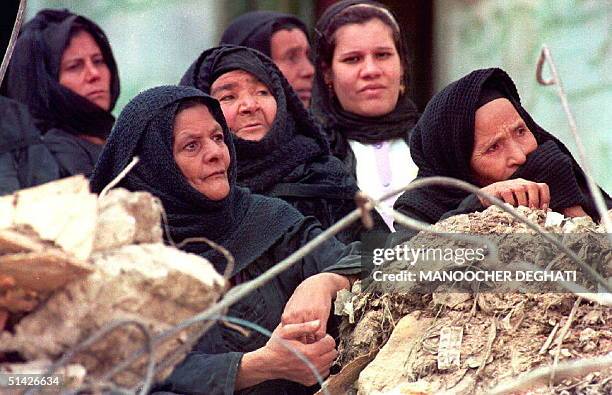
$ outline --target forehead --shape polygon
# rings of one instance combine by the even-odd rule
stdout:
[[[85,30],[79,30],[78,32],[72,35],[68,44],[64,52],[64,54],[67,52],[75,53],[96,50],[94,51],[100,52],[99,46],[91,34]]]
[[[259,79],[249,72],[242,70],[235,70],[225,73],[220,76],[212,83],[211,87],[211,91],[214,91],[216,89],[226,88],[226,89],[252,85],[259,84],[263,84]]]
[[[381,47],[395,47],[392,29],[378,18],[373,18],[362,23],[352,23],[344,25],[337,29],[334,35],[336,46],[336,51],[366,50]]]
[[[308,40],[306,36],[302,30],[296,27],[297,28],[283,29],[279,30],[274,33],[271,37],[271,45],[274,50],[274,47],[278,46],[280,50],[284,49],[289,46],[293,47],[297,47],[297,46],[309,48],[310,46]]]
[[[477,144],[482,141],[503,132],[509,128],[518,126],[523,120],[513,105],[508,99],[502,98],[498,98],[487,103],[476,110],[475,119],[475,143]]]
[[[174,127],[175,125],[174,133],[180,132],[181,127],[191,127],[195,125],[200,125],[204,129],[221,129],[220,125],[216,120],[206,105],[202,104],[197,104],[179,111],[176,115],[174,121]]]

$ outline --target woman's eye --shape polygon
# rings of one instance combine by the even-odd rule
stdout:
[[[186,151],[191,152],[195,152],[198,148],[198,143],[194,141],[193,141],[184,145],[183,149]]]
[[[343,63],[353,64],[358,62],[359,61],[359,57],[357,56],[349,56],[351,57],[347,57],[342,60]]]
[[[74,63],[70,64],[69,63],[66,67],[65,65],[65,70],[70,71],[74,71],[78,69],[80,64],[81,63]]]
[[[96,65],[100,65],[105,64],[105,63],[104,59],[100,57],[101,58],[97,58],[93,60],[93,63]]]
[[[222,142],[224,141],[224,137],[222,133],[218,133],[218,134],[213,135],[213,140],[217,142]]]
[[[392,56],[392,53],[388,52],[383,52],[376,54],[377,58],[382,59],[386,59]]]
[[[519,128],[518,128],[516,133],[517,133],[518,136],[522,136],[526,134],[528,131],[525,127],[521,127]]]
[[[260,89],[258,92],[259,95],[262,96],[266,96],[270,95],[270,94],[269,90],[265,89]]]
[[[487,148],[486,153],[491,153],[495,152],[499,148],[499,144],[497,143],[495,143]]]
[[[234,95],[227,94],[222,96],[218,99],[221,102],[225,102],[229,101],[234,100]]]

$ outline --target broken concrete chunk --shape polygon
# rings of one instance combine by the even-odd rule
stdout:
[[[130,192],[121,188],[112,190],[98,201],[99,207],[96,233],[94,243],[94,251],[100,251],[118,247],[129,244],[142,243],[155,243],[162,242],[161,214],[162,206],[158,199],[146,192]]]
[[[565,218],[563,214],[556,212],[552,211],[548,211],[546,215],[546,218],[544,226],[547,227],[551,227],[560,226]]]
[[[419,346],[421,339],[433,321],[430,318],[420,317],[420,312],[416,311],[400,319],[386,344],[384,345],[376,357],[361,373],[358,380],[358,394],[370,394],[376,391],[385,391],[396,387],[403,382],[410,381],[411,371],[411,362],[417,352],[411,352],[411,348]]]
[[[55,359],[96,331],[113,321],[125,319],[136,319],[145,323],[150,331],[158,333],[204,310],[217,300],[224,289],[224,280],[205,259],[161,244],[128,245],[116,250],[92,255],[95,272],[84,279],[71,282],[64,288],[55,292],[48,301],[37,310],[22,319],[15,327],[15,335],[5,332],[0,335],[0,351],[17,351],[28,360],[37,359]],[[126,326],[116,330],[76,357],[73,362],[83,364],[91,377],[99,377],[143,347],[145,337],[133,326]],[[187,336],[200,336],[202,325],[196,325],[177,333],[156,347],[155,357],[158,362],[164,360],[182,344]],[[134,386],[144,376],[145,360],[140,359],[114,379],[117,384],[126,387]],[[164,378],[175,365],[171,365],[158,378]]]

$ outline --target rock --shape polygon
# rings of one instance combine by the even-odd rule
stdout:
[[[0,337],[0,351],[17,351],[28,360],[39,359],[55,359],[102,327],[115,320],[137,319],[145,323],[150,331],[158,333],[205,309],[218,299],[224,288],[224,281],[207,260],[160,244],[128,245],[116,250],[94,255],[92,260],[96,271],[85,279],[74,281],[52,295],[50,299],[36,311],[22,319],[16,326],[14,336],[5,331]],[[118,364],[143,346],[143,335],[133,327],[121,327],[102,339],[89,349],[79,354],[74,360],[86,367],[88,375],[99,376]],[[156,360],[163,360],[182,343],[185,336],[197,335],[202,327],[196,325],[178,333],[156,347]],[[142,358],[130,368],[116,376],[116,383],[129,388],[144,376],[144,362]],[[167,369],[160,377],[171,372]]]
[[[430,326],[433,320],[429,318],[419,317],[419,312],[413,312],[400,320],[397,324],[386,344],[384,345],[376,357],[361,373],[358,380],[358,394],[371,394],[377,391],[385,391],[393,388],[404,382],[413,380],[408,379],[411,375],[409,363],[416,353],[411,353],[411,349],[418,346],[424,333]]]
[[[99,210],[94,242],[94,251],[102,251],[130,244],[145,243],[157,243],[162,242],[161,213],[162,209],[161,202],[148,192],[130,192],[121,188],[112,190],[99,200]]]

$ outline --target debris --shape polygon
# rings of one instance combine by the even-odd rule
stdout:
[[[463,333],[463,327],[458,327],[443,327],[440,331],[440,336],[438,348],[437,362],[438,370],[446,370],[460,368],[460,356]]]

